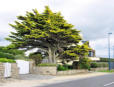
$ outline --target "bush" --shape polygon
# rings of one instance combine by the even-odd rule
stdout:
[[[52,64],[46,63],[41,63],[43,64],[38,64],[38,66],[56,66],[56,64]]]
[[[91,68],[97,68],[98,66],[98,64],[96,63],[91,63]]]
[[[7,53],[0,52],[0,58],[6,58],[11,59],[15,59],[14,55]]]
[[[90,70],[90,60],[87,58],[82,58],[81,60],[80,58],[79,65],[80,69],[86,69]]]
[[[11,59],[4,58],[0,58],[0,62],[5,63],[7,62],[12,63],[16,63],[16,61]]]
[[[68,67],[67,67],[63,65],[58,65],[57,70],[59,71],[63,71],[68,70]]]

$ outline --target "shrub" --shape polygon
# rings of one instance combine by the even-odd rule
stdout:
[[[79,65],[80,69],[86,69],[90,70],[90,60],[87,58],[82,58],[81,60],[80,58]]]
[[[98,64],[96,63],[91,63],[91,68],[97,68],[98,66]]]
[[[4,58],[0,58],[0,62],[5,63],[7,62],[12,63],[16,63],[16,61],[11,59]]]
[[[56,64],[52,64],[46,63],[41,63],[43,64],[38,64],[38,66],[56,66]]]
[[[68,67],[66,67],[63,65],[58,65],[57,70],[59,71],[63,71],[68,70]]]

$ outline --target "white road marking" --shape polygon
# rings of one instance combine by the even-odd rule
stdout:
[[[104,85],[105,87],[110,85],[114,84],[114,82],[112,82]]]

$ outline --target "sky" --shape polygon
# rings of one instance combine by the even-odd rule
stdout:
[[[110,35],[111,51],[111,57],[113,57],[114,35],[114,4],[113,6],[114,0],[1,0],[0,3],[0,46],[5,46],[9,44],[10,43],[3,38],[7,37],[10,33],[11,31],[15,31],[9,26],[9,23],[14,23],[14,22],[16,19],[17,21],[16,16],[21,15],[25,15],[26,11],[31,11],[31,10],[36,8],[40,13],[43,12],[45,6],[48,5],[53,12],[61,12],[62,16],[66,19],[68,23],[70,23],[74,25],[76,29],[80,30],[83,35],[83,39],[89,41],[92,48],[96,50],[96,56],[99,57],[108,57],[108,33],[112,31],[112,35]]]

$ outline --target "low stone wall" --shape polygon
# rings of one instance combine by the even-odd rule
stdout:
[[[82,69],[84,70],[73,70],[63,71],[59,71],[58,70],[57,75],[74,75],[80,73],[85,73],[89,71],[87,70],[86,70]]]
[[[19,77],[19,73],[18,68],[16,63],[11,63],[11,78],[18,78]],[[5,68],[3,63],[0,63],[0,80],[4,80],[5,79],[4,74]]]
[[[48,67],[50,66],[44,66],[40,67],[34,67],[34,74],[49,75],[56,75],[57,73],[57,67],[52,66]]]
[[[4,80],[4,67],[3,63],[0,63],[0,81],[3,80]]]
[[[91,71],[97,71],[104,70],[108,70],[108,67],[104,67],[106,68],[102,67],[100,68],[91,68]]]

